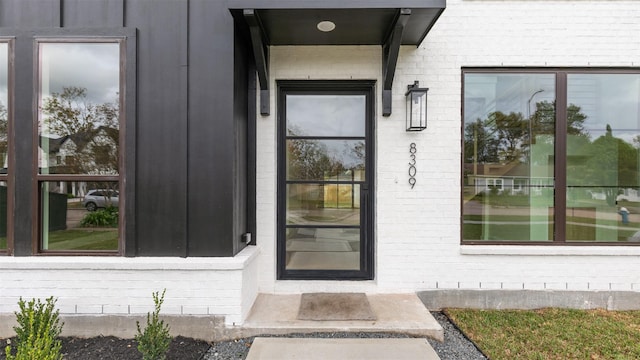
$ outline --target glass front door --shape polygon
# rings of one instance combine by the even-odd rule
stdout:
[[[373,82],[342,82],[288,81],[279,83],[279,207],[278,274],[280,279],[372,279],[372,196],[372,146],[371,135],[373,131]]]

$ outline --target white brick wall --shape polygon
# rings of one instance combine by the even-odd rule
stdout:
[[[596,248],[585,250],[573,247],[547,248],[504,247],[499,251],[473,251],[460,246],[461,68],[467,66],[633,66],[640,67],[640,3],[636,1],[495,1],[447,0],[447,8],[420,47],[402,47],[393,87],[393,115],[387,118],[381,116],[379,85],[377,94],[378,114],[376,121],[376,272],[374,282],[275,281],[276,167],[276,92],[272,91],[271,116],[258,118],[258,246],[262,248],[259,264],[259,289],[264,292],[335,291],[397,292],[431,289],[477,289],[640,290],[640,251],[636,248]],[[279,79],[372,79],[381,81],[381,47],[271,47],[271,81]],[[415,79],[429,89],[428,129],[419,133],[404,132],[404,91]],[[417,184],[412,191],[407,182],[408,147],[411,141],[417,144]]]
[[[58,298],[57,307],[62,314],[91,315],[111,314],[116,315],[126,315],[145,314],[154,308],[152,292],[166,290],[165,300],[160,313],[170,315],[223,315],[228,325],[243,323],[257,293],[256,267],[257,247],[249,246],[234,258],[129,258],[107,257],[1,257],[0,263],[0,314],[16,312],[19,298],[45,298],[51,296]]]

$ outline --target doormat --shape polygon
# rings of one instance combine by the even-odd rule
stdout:
[[[298,314],[297,319],[302,320],[327,321],[368,320],[366,321],[376,320],[376,316],[371,309],[368,299],[364,293],[305,293],[301,295],[301,302]]]

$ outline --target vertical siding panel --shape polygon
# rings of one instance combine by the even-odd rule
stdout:
[[[124,23],[124,0],[62,0],[62,27],[122,27]]]
[[[13,210],[14,222],[14,254],[19,256],[32,255],[33,223],[38,220],[33,218],[34,202],[33,195],[33,145],[34,117],[32,93],[33,95],[34,77],[32,64],[34,55],[33,48],[33,42],[28,37],[15,39],[14,55],[15,59],[14,66],[15,81],[12,89],[14,93],[13,106],[13,122],[11,130],[11,135],[15,140],[10,143],[11,149],[15,157],[15,163],[10,164],[10,176],[13,176],[14,192],[14,206]],[[0,32],[3,35],[16,35],[12,32],[4,33]]]
[[[234,213],[233,230],[232,241],[234,254],[240,251],[246,245],[240,241],[243,233],[249,230],[247,220],[248,215],[247,210],[247,206],[249,199],[247,183],[249,181],[248,166],[248,129],[249,125],[248,102],[248,76],[247,65],[249,53],[246,44],[249,42],[236,33],[235,39],[234,60],[235,67],[234,72],[234,112],[235,144],[233,152],[234,156],[234,194],[232,207]]]
[[[201,0],[190,0],[190,43],[189,160],[189,256],[213,255],[218,256],[233,256],[234,228],[234,179],[237,175],[234,166],[234,143],[236,135],[234,131],[234,45],[233,40],[234,24],[233,19],[224,2]]]
[[[155,0],[128,0],[125,4],[125,26],[138,28],[137,77],[137,170],[135,187],[136,195],[136,236],[138,255],[175,256],[186,256],[187,231],[186,227],[187,161],[187,69],[185,62],[185,55],[188,45],[187,36],[188,0],[161,1]]]
[[[60,0],[0,0],[0,27],[21,27],[25,28],[32,27],[42,28],[49,27],[59,27],[61,18],[60,5]]]

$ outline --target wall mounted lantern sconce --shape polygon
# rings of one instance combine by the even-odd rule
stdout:
[[[421,131],[427,128],[427,96],[428,88],[419,88],[419,81],[415,81],[414,84],[407,86],[406,99],[406,131]]]

